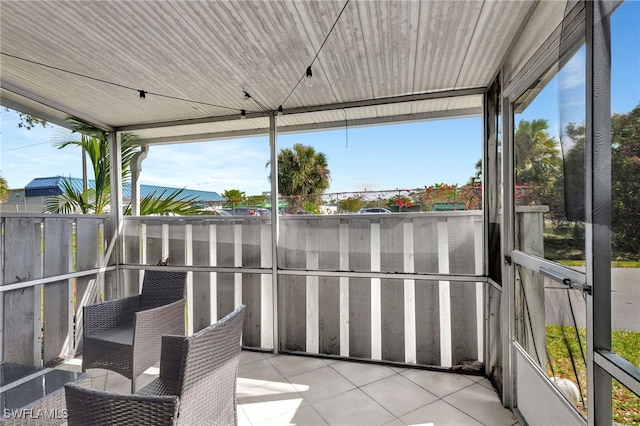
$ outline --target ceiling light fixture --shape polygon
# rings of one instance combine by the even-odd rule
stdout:
[[[246,110],[242,109],[244,110],[241,110],[241,113],[240,118],[242,119],[246,119]]]
[[[283,108],[281,104],[278,108],[277,112],[277,116],[283,116]]]
[[[145,106],[146,104],[146,92],[143,90],[139,90],[139,102],[141,106]]]
[[[243,90],[244,96],[245,101],[249,100],[251,97],[251,96],[248,92],[244,91]]]
[[[313,78],[312,80],[313,75],[311,66],[308,66],[307,70],[306,71],[306,77],[304,80],[306,86],[308,87],[312,87],[313,83]]]

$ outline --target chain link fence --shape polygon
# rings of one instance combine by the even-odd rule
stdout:
[[[460,187],[453,185],[441,185],[412,189],[395,189],[391,190],[339,192],[302,196],[279,196],[279,205],[281,212],[285,214],[327,214],[356,213],[362,209],[373,208],[385,208],[392,212],[415,212],[469,210],[480,210],[482,206],[482,189],[480,185],[469,185]]]

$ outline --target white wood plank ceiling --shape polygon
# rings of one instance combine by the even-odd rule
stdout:
[[[71,114],[111,129],[134,131],[150,142],[227,137],[265,132],[268,127],[267,113],[282,105],[286,115],[279,117],[279,130],[292,131],[338,126],[347,119],[354,125],[476,114],[481,110],[482,92],[491,83],[517,35],[538,3],[531,1],[350,0],[337,22],[346,0],[299,1],[295,0],[255,1],[0,1],[0,76],[2,104],[60,123]],[[317,53],[313,66],[313,87],[298,83]],[[146,91],[146,105],[140,106],[138,89]],[[242,109],[247,110],[248,120],[238,120]],[[244,90],[262,105],[244,98]],[[322,46],[335,21],[335,28]]]

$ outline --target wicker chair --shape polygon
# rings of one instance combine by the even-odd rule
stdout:
[[[135,379],[160,360],[160,348],[162,335],[184,335],[185,325],[185,300],[184,295],[187,273],[183,271],[150,271],[145,271],[142,291],[140,295],[87,306],[83,310],[83,346],[82,371],[91,368],[101,368],[117,372],[131,380],[131,392],[135,392]]]
[[[163,335],[159,377],[134,395],[123,395],[89,389],[72,383],[65,386],[68,415],[68,426],[137,425],[237,425],[236,396],[236,385],[243,323],[246,306],[242,305],[216,323],[188,337]]]

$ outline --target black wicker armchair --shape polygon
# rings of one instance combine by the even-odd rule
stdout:
[[[184,296],[187,271],[145,271],[142,291],[140,295],[87,306],[83,310],[83,346],[82,371],[91,368],[101,368],[117,372],[130,379],[132,392],[134,392],[136,378],[159,361],[162,335],[184,335],[185,325],[185,300]]]
[[[214,324],[188,337],[178,336],[163,336],[159,377],[134,395],[123,395],[89,389],[75,384],[67,384],[65,388],[68,411],[68,426],[139,425],[237,425],[236,387],[243,323],[246,306],[242,305]]]

